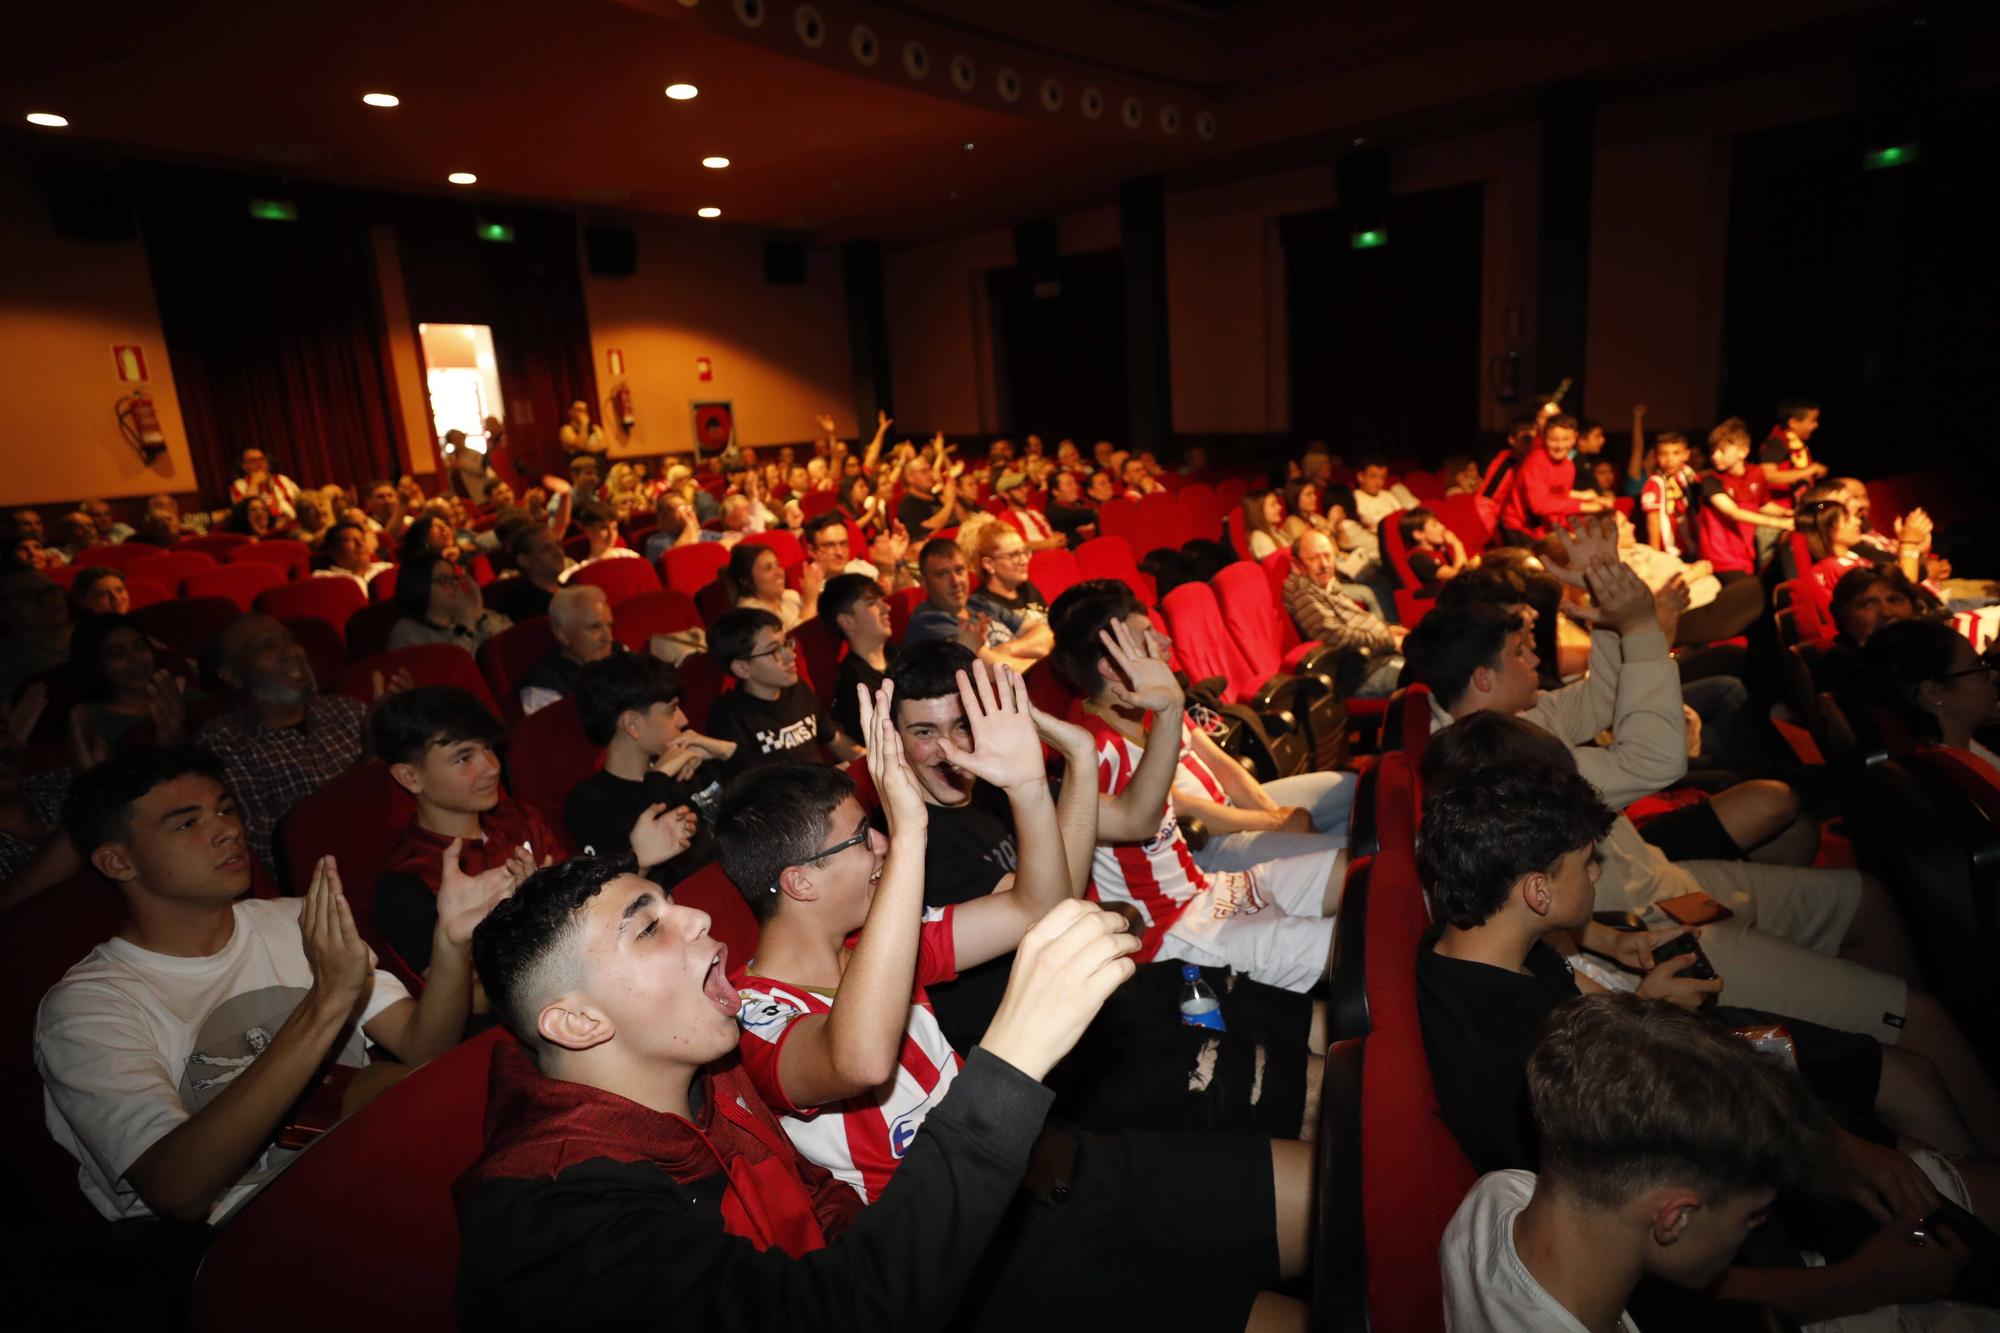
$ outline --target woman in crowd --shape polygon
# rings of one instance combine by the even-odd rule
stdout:
[[[810,585],[810,597],[787,587],[784,568],[777,553],[764,544],[740,543],[733,548],[725,572],[739,608],[753,608],[767,611],[779,618],[788,634],[799,622],[813,614],[819,589],[818,566],[813,562],[806,562],[801,582]]]
[[[398,572],[394,599],[400,614],[388,637],[389,648],[435,643],[449,643],[474,653],[489,639],[512,625],[507,617],[484,607],[477,585],[466,572],[440,552],[426,548],[407,555]]]
[[[110,751],[141,723],[153,723],[153,743],[176,745],[185,735],[187,695],[183,681],[160,666],[152,641],[125,615],[92,615],[80,621],[72,635],[70,651],[71,678],[78,693],[70,725],[76,729],[79,749],[87,752]]]
[[[1286,520],[1286,508],[1283,496],[1277,490],[1265,489],[1246,494],[1242,503],[1242,515],[1245,527],[1245,538],[1252,557],[1261,560],[1288,546],[1283,530]]]
[[[1943,621],[1913,619],[1881,625],[1869,638],[1862,655],[1866,685],[1872,702],[1894,708],[1917,743],[1968,752],[1994,770],[1993,780],[2000,783],[2000,759],[1975,733],[1995,723],[2000,694],[1996,694],[1995,667],[1976,653],[1970,642]]]

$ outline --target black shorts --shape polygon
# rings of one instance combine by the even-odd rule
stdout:
[[[1675,862],[1706,860],[1739,860],[1745,854],[1727,832],[1709,801],[1699,801],[1668,812],[1647,821],[1639,830],[1645,840],[1661,850],[1667,860]]]
[[[1059,1203],[1022,1190],[1007,1214],[958,1311],[953,1328],[1024,1330],[1151,1328],[1240,1331],[1258,1294],[1279,1281],[1270,1141],[1259,1136],[1197,1133],[1130,1133],[1100,1136],[1083,1133]]]

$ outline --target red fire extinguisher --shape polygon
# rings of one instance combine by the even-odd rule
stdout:
[[[636,419],[634,413],[631,393],[628,385],[621,381],[615,389],[612,396],[617,418],[625,431],[629,433],[634,426]]]
[[[140,454],[144,463],[149,464],[166,450],[166,440],[160,428],[156,410],[149,396],[142,390],[136,390],[131,394],[116,401],[114,411],[121,433]]]

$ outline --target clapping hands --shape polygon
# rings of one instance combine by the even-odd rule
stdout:
[[[1179,707],[1185,700],[1179,682],[1166,662],[1163,647],[1149,631],[1141,642],[1122,620],[1114,620],[1099,635],[1108,655],[1098,660],[1113,700],[1119,706],[1154,712]]]
[[[940,752],[955,766],[1004,790],[1046,780],[1039,734],[1025,683],[1014,668],[975,661],[969,670],[957,673],[958,692],[974,742],[971,751],[959,749],[948,734],[939,737]]]
[[[910,767],[894,722],[894,682],[887,679],[873,696],[865,685],[857,685],[861,730],[866,739],[866,764],[883,809],[891,838],[901,832],[920,831],[928,826],[928,808],[916,776]]]

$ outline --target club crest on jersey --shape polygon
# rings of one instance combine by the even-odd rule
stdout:
[[[922,1122],[923,1117],[920,1112],[913,1112],[899,1118],[890,1126],[888,1135],[889,1147],[894,1157],[899,1160],[903,1158],[914,1139]]]
[[[783,1026],[798,1016],[800,1011],[788,1004],[770,997],[753,993],[743,993],[738,1016],[739,1024],[747,1030],[754,1031],[767,1028]]]

